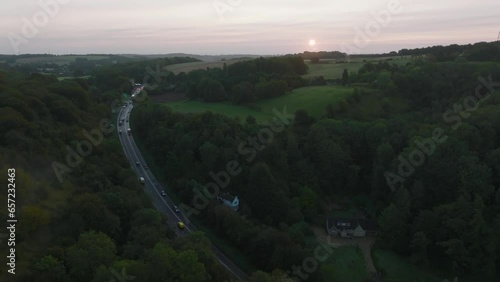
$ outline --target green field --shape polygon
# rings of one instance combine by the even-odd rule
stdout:
[[[455,276],[450,274],[446,275],[429,270],[424,269],[411,264],[408,260],[390,251],[375,249],[372,252],[372,257],[376,268],[384,274],[384,281],[413,282],[442,282],[446,280],[450,281],[454,281]],[[485,281],[478,279],[473,279],[465,277],[458,277],[458,281],[463,282],[474,282]]]
[[[63,80],[74,79],[78,78],[83,79],[88,79],[92,76],[88,75],[85,75],[87,76],[75,77],[71,76],[63,77],[58,77],[58,80]],[[48,75],[50,75],[49,73]]]
[[[307,62],[309,69],[308,73],[302,76],[306,78],[322,76],[326,79],[338,79],[342,77],[343,70],[346,69],[350,72],[348,73],[356,72],[367,62],[377,62],[385,60],[389,58],[382,57],[380,58],[365,58],[367,59],[359,58],[353,59],[348,63],[337,63],[333,60],[323,60],[319,62],[321,63],[314,64]],[[411,61],[411,59],[404,58],[400,57],[392,57],[392,60],[388,61],[388,63],[393,64],[399,64],[403,65]]]
[[[321,270],[323,275],[324,281],[337,282],[343,282],[347,281],[352,282],[363,282],[367,280],[368,274],[366,271],[364,260],[362,252],[355,247],[349,246],[345,247],[334,248],[330,258],[326,261],[321,263]]]
[[[389,251],[378,249],[372,250],[372,257],[376,268],[384,274],[388,281],[392,281],[411,282],[415,281],[434,282],[442,282],[443,280],[433,276],[429,273],[427,273],[415,266],[407,262],[402,258],[395,254]]]
[[[297,89],[284,96],[259,101],[249,106],[241,106],[228,103],[206,103],[199,101],[185,101],[165,103],[174,110],[187,113],[199,113],[207,111],[224,114],[233,117],[238,117],[244,120],[248,115],[252,115],[258,122],[268,122],[270,118],[274,117],[273,108],[281,111],[286,107],[288,113],[293,113],[300,109],[305,109],[311,116],[320,117],[325,114],[325,107],[329,104],[333,104],[344,99],[349,95],[353,93],[353,88],[338,86],[316,86]]]

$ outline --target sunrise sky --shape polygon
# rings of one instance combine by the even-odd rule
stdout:
[[[321,0],[143,0],[18,0],[2,2],[0,9],[0,54],[14,54],[16,49],[21,53],[81,54],[96,53],[116,53],[159,54],[180,52],[200,54],[280,54],[324,50],[341,50],[341,46],[355,46],[355,38],[359,31],[371,26],[377,13],[390,14],[390,20],[386,26],[375,26],[374,35],[359,44],[359,53],[379,53],[408,48],[438,45],[472,43],[480,41],[496,41],[500,28],[500,0],[357,0],[343,1]],[[58,3],[51,18],[44,24],[44,10],[39,3]],[[35,23],[37,31],[27,36],[23,32],[26,28],[27,22]],[[387,8],[393,6],[392,12]]]

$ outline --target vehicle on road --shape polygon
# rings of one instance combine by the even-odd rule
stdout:
[[[180,213],[180,208],[179,210],[178,206],[175,205],[174,208],[175,213]]]
[[[144,165],[144,169],[147,170],[148,168],[148,166],[146,165]]]
[[[119,134],[123,133],[122,132],[122,130],[119,130]]]
[[[183,222],[177,222],[177,227],[182,230],[186,227],[185,226]]]
[[[161,195],[164,197],[166,197],[167,194],[166,193],[163,189],[161,192]]]
[[[145,180],[144,177],[139,177],[139,182],[144,185],[145,184]]]
[[[140,164],[140,162],[138,161],[136,161],[136,166],[139,166]]]
[[[131,129],[129,127],[127,131],[129,136],[130,134],[131,136]]]

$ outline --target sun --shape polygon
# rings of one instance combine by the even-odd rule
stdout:
[[[310,40],[309,41],[309,45],[311,46],[315,46],[316,44],[316,40],[312,39]]]

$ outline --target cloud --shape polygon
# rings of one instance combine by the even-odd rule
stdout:
[[[267,1],[259,0],[242,0],[240,5],[225,12],[221,20],[213,5],[214,1],[229,3],[228,0],[195,0],[188,1],[174,0],[168,1],[152,0],[145,2],[126,0],[92,0],[80,1],[70,0],[68,4],[61,6],[60,10],[36,36],[20,48],[23,53],[53,52],[58,54],[71,53],[150,53],[189,52],[205,54],[236,53],[256,53],[261,54],[294,53],[306,50],[308,39],[315,38],[318,42],[317,49],[336,50],[339,43],[352,41],[355,27],[362,27],[373,18],[372,13],[385,9],[391,0],[356,0],[339,3],[334,1],[284,0]],[[495,40],[500,28],[498,17],[495,13],[500,6],[500,2],[495,0],[472,1],[432,0],[400,0],[403,12],[393,16],[393,20],[363,52],[385,52],[405,47],[415,47],[439,44],[466,43]],[[10,32],[20,34],[23,26],[22,18],[32,19],[33,15],[41,10],[38,1],[18,0],[3,3],[0,13],[0,34],[6,34]],[[5,35],[0,43],[0,53],[13,53],[13,49]]]

